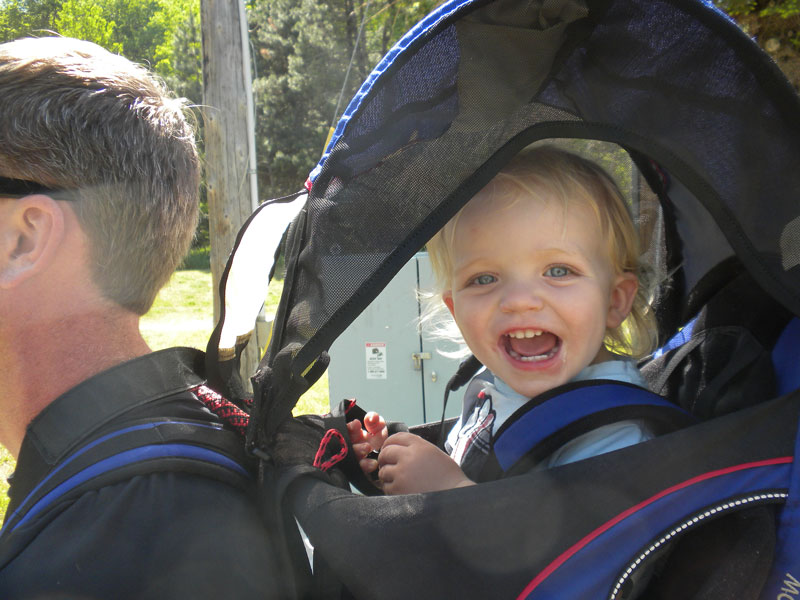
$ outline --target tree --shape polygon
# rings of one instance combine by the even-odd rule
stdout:
[[[345,0],[329,0],[317,3],[312,0],[274,0],[255,6],[250,13],[251,35],[256,45],[256,70],[259,75],[253,85],[256,104],[260,187],[262,198],[293,192],[302,182],[301,172],[308,172],[321,151],[327,132],[330,116],[334,108],[331,101],[337,81],[331,74],[344,72],[345,29],[336,11]]]
[[[260,192],[262,198],[279,196],[297,190],[321,156],[331,126],[335,124],[337,102],[342,94],[341,111],[386,50],[413,24],[437,4],[434,0],[420,2],[333,0],[258,0],[250,6],[251,41],[255,46],[256,74],[254,88],[257,111],[257,128]],[[352,57],[353,61],[346,87],[341,88]],[[356,42],[363,21],[365,27],[357,47]]]
[[[190,100],[198,105],[202,102],[203,94],[202,65],[202,49],[199,7],[199,1],[191,0],[185,10],[175,15],[176,23],[171,29],[172,33],[171,38],[157,48],[155,59],[155,68],[165,79],[172,90],[177,94]]]
[[[443,3],[443,0],[422,0],[414,2],[399,2],[395,1],[383,2],[383,6],[378,6],[377,10],[371,17],[369,23],[369,39],[371,55],[381,57],[389,50],[394,43],[398,40],[420,20],[437,6]]]
[[[181,20],[175,28],[170,44],[169,54],[164,49],[159,53],[160,58],[155,67],[176,95],[187,98],[194,106],[201,106],[203,97],[202,49],[199,7],[199,1],[192,0],[186,12],[178,15]],[[194,248],[207,248],[210,243],[207,192],[204,184],[200,191],[200,220],[193,244]],[[200,155],[204,156],[204,131],[202,119],[197,123],[197,139]]]
[[[134,61],[148,65],[163,75],[173,74],[175,57],[175,38],[186,35],[185,25],[190,18],[199,21],[199,0],[5,0],[0,3],[0,40],[5,41],[28,35],[40,35],[51,32],[92,41],[112,51],[120,53]],[[194,27],[194,32],[199,47],[199,27]],[[198,59],[197,72],[200,68],[199,54],[195,53]]]
[[[770,54],[796,89],[800,92],[800,0],[715,0],[715,4],[733,17],[747,34],[755,38],[761,47]]]
[[[57,31],[62,35],[94,42],[114,52],[122,53],[123,44],[114,40],[115,21],[109,21],[104,17],[102,7],[94,0],[65,0],[57,14],[54,23]]]
[[[48,31],[56,31],[55,20],[62,4],[62,0],[5,0],[0,11],[0,39],[6,41],[34,34],[41,34]]]

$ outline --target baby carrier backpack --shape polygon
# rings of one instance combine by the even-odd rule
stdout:
[[[797,94],[765,53],[709,1],[689,0],[450,0],[406,33],[371,73],[349,105],[302,193],[262,204],[242,230],[221,286],[224,312],[207,352],[211,385],[234,398],[241,393],[235,364],[263,299],[275,249],[286,259],[284,289],[267,349],[253,378],[254,402],[247,434],[248,449],[261,458],[262,490],[286,489],[270,460],[277,435],[301,395],[326,371],[331,343],[444,224],[518,152],[534,142],[558,140],[617,170],[653,263],[665,282],[654,301],[663,347],[641,367],[655,393],[637,396],[609,387],[605,402],[585,403],[579,390],[554,390],[555,404],[536,398],[523,433],[539,427],[537,437],[509,436],[512,426],[495,441],[495,472],[480,486],[390,498],[354,494],[314,475],[315,468],[294,470],[292,511],[313,540],[318,579],[330,573],[356,598],[800,598],[800,479],[796,461],[800,374],[800,108]],[[627,415],[649,415],[671,425],[652,441],[553,469],[528,469],[545,446],[608,417],[608,410]],[[251,281],[251,294],[234,293],[231,281]],[[427,436],[439,425],[418,429]]]

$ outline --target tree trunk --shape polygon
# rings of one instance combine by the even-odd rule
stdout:
[[[240,0],[201,0],[204,92],[203,111],[205,130],[205,168],[209,215],[210,257],[214,295],[214,320],[218,321],[220,313],[218,291],[220,278],[239,230],[254,208],[251,168],[252,149],[251,136],[252,119],[249,102],[251,95],[249,53],[245,55],[247,44],[242,43],[243,32],[248,31],[241,21],[244,11]],[[251,344],[242,356],[242,374],[247,386],[259,359],[258,349]]]

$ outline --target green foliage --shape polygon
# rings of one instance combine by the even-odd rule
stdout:
[[[6,0],[0,3],[0,40],[6,41],[34,34],[41,35],[55,30],[55,20],[62,4],[62,0]]]
[[[3,520],[10,500],[7,494],[9,486],[7,479],[13,472],[15,468],[15,461],[12,455],[4,448],[0,445],[0,521]]]
[[[205,350],[208,339],[213,329],[213,293],[211,275],[208,270],[187,270],[176,272],[167,285],[159,294],[151,310],[142,318],[140,328],[143,336],[151,349],[156,350],[177,346],[187,346]],[[295,409],[295,414],[321,413],[329,411],[328,390],[328,377],[325,373],[301,398]],[[282,290],[282,279],[272,282],[265,304],[265,313],[275,314]],[[2,473],[3,455],[0,451],[0,473]]]
[[[273,0],[256,4],[250,12],[251,36],[256,48],[255,60],[258,74],[253,83],[257,114],[257,147],[262,197],[271,197],[294,191],[303,183],[302,171],[308,172],[321,152],[335,103],[335,88],[342,80],[332,74],[344,74],[345,68],[346,25],[334,16],[333,3],[343,4],[342,0],[316,3],[312,0]]]
[[[184,9],[179,11],[175,10],[170,13],[172,36],[157,49],[155,60],[156,68],[177,95],[187,98],[197,105],[202,103],[203,96],[202,53],[201,35],[200,0],[184,0]]]
[[[181,265],[179,267],[180,270],[210,269],[210,246],[206,245],[201,247],[192,247]]]
[[[369,34],[367,39],[370,47],[370,56],[376,61],[380,59],[403,34],[409,30],[420,20],[442,2],[433,0],[422,0],[413,2],[387,2],[379,3],[376,12],[370,17],[368,29]]]
[[[256,105],[260,196],[266,198],[287,194],[299,188],[322,154],[330,129],[371,69],[398,38],[437,3],[433,0],[416,2],[333,0],[256,0],[249,6],[249,20],[254,51],[255,76],[253,86]],[[360,40],[358,34],[363,21],[364,27]]]
[[[199,21],[199,0],[6,0],[0,3],[0,42],[26,36],[53,33],[92,41],[114,52],[120,53],[133,61],[148,65],[163,76],[185,75],[187,80],[197,81],[201,68]]]
[[[756,38],[762,46],[769,48],[767,41],[774,40],[778,42],[779,46],[800,48],[800,0],[715,0],[715,4],[736,19],[745,31]]]
[[[107,20],[103,14],[103,8],[94,0],[64,0],[62,6],[55,19],[55,27],[57,32],[65,36],[77,38],[94,42],[114,52],[121,53],[124,45],[114,39],[115,22]]]
[[[715,0],[715,4],[732,16],[736,17],[754,14],[761,17],[766,17],[775,16],[781,19],[789,19],[800,14],[800,0]]]
[[[737,16],[750,13],[754,11],[757,3],[755,0],[714,0],[715,4],[731,16]]]

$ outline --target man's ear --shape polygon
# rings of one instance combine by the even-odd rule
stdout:
[[[626,272],[616,276],[612,287],[606,327],[609,329],[613,329],[621,325],[630,312],[638,289],[638,279],[634,273]]]
[[[50,197],[42,194],[36,194],[16,200],[7,200],[0,228],[0,287],[8,288],[13,287],[40,272],[50,265],[64,239],[65,227],[65,218],[62,206]]]

